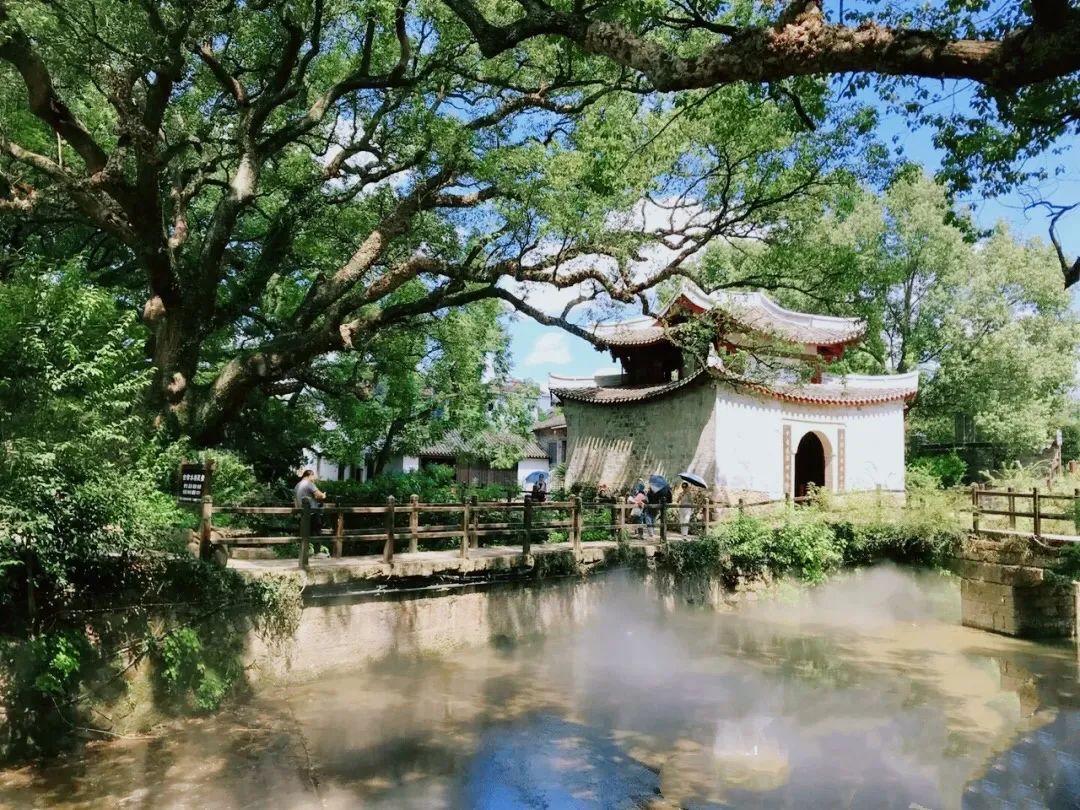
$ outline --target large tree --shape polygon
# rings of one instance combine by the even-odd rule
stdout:
[[[600,0],[592,3],[564,0],[518,0],[509,3],[480,0],[444,0],[469,27],[485,55],[496,56],[540,36],[572,42],[585,54],[603,56],[645,78],[656,90],[673,91],[718,87],[743,82],[766,85],[797,100],[792,78],[831,75],[838,98],[868,88],[911,122],[933,128],[935,143],[946,151],[943,173],[956,193],[977,189],[994,192],[1046,177],[1047,169],[1032,166],[1032,157],[1053,152],[1080,130],[1080,9],[1071,0],[979,0],[914,3],[883,0],[691,0]],[[1066,286],[1080,281],[1080,260],[1068,256],[1061,247],[1057,231],[1060,219],[1080,206],[1037,201],[1049,209],[1050,231]]]
[[[318,444],[332,458],[360,460],[370,453],[370,471],[379,475],[394,455],[414,455],[423,447],[452,432],[471,437],[491,427],[493,412],[509,382],[509,341],[499,300],[477,302],[419,320],[407,329],[386,329],[362,350],[322,361],[319,388],[309,391],[332,426]]]
[[[1003,225],[981,237],[950,203],[943,187],[911,169],[900,173],[883,194],[860,193],[839,201],[819,219],[807,218],[765,248],[713,250],[701,265],[705,283],[714,285],[732,278],[755,278],[795,306],[863,317],[870,323],[867,339],[845,359],[848,368],[878,373],[922,371],[921,391],[911,414],[912,431],[934,441],[952,441],[956,415],[972,420],[981,437],[996,444],[1006,455],[1025,454],[1045,445],[1054,428],[1064,421],[1066,400],[1075,385],[1080,335],[1080,321],[1070,308],[1053,249],[1043,241],[1020,242]]]
[[[316,381],[320,357],[363,350],[383,332],[482,299],[499,298],[538,318],[576,329],[566,318],[548,317],[522,300],[524,281],[579,288],[584,296],[631,302],[672,274],[714,237],[762,230],[782,206],[850,176],[834,170],[849,157],[862,120],[838,122],[824,109],[821,83],[806,79],[797,96],[753,87],[729,87],[666,99],[629,71],[555,43],[537,40],[491,61],[479,55],[469,31],[445,6],[425,0],[267,0],[245,4],[218,0],[67,0],[58,3],[0,0],[0,231],[4,238],[0,269],[33,252],[86,256],[86,278],[117,288],[128,304],[139,308],[155,375],[150,400],[164,423],[205,443],[216,441],[248,401],[284,382]]]

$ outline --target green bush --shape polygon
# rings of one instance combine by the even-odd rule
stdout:
[[[742,577],[791,576],[807,582],[820,582],[842,565],[866,565],[887,560],[905,564],[942,566],[962,534],[946,493],[937,493],[940,497],[929,500],[926,507],[901,510],[876,505],[875,500],[850,510],[787,509],[776,523],[745,515],[717,526],[709,536],[690,543],[668,543],[658,563],[662,568],[680,576],[703,574],[720,578],[730,585]]]
[[[930,455],[918,457],[912,460],[909,465],[909,471],[926,473],[936,479],[939,487],[949,488],[959,485],[964,479],[967,474],[967,463],[954,452],[946,455]]]
[[[328,494],[328,499],[336,503],[351,505],[384,505],[388,496],[392,496],[399,502],[408,502],[412,494],[416,494],[421,503],[448,503],[461,502],[462,491],[455,481],[455,469],[444,465],[432,465],[411,473],[383,474],[362,482],[357,480],[333,481],[320,482],[320,487]]]
[[[1059,562],[1056,571],[1060,575],[1068,577],[1074,580],[1080,580],[1080,544],[1072,543],[1065,546],[1059,553]]]
[[[811,514],[807,517],[797,515],[789,517],[774,532],[767,554],[768,566],[773,573],[793,575],[808,582],[820,582],[843,562],[843,549],[832,527]]]
[[[731,565],[739,575],[760,575],[769,568],[769,547],[774,530],[765,521],[745,515],[740,515],[734,520],[720,525],[716,532],[720,550],[727,555]]]

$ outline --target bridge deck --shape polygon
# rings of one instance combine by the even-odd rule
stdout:
[[[311,556],[306,572],[300,569],[295,558],[267,559],[230,559],[227,566],[246,576],[257,576],[290,574],[299,575],[308,585],[338,583],[353,580],[425,577],[518,569],[532,566],[538,557],[558,554],[573,555],[572,542],[536,544],[531,549],[532,560],[524,559],[520,546],[492,546],[469,549],[469,558],[461,558],[459,549],[395,553],[391,563],[385,563],[381,555],[348,556],[339,558]],[[600,562],[620,545],[614,541],[589,541],[582,543],[581,562],[587,564]],[[659,538],[632,540],[625,545],[643,550],[647,557],[654,556],[659,546]],[[691,539],[669,534],[669,542],[685,542]]]

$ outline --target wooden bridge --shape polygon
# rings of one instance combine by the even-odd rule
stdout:
[[[199,530],[200,556],[224,561],[230,548],[296,546],[296,563],[302,570],[311,566],[313,545],[326,545],[332,559],[344,559],[347,547],[355,554],[378,546],[383,564],[391,564],[399,554],[447,553],[447,546],[452,544],[459,559],[468,559],[481,551],[483,544],[529,556],[536,541],[548,543],[556,536],[579,556],[586,541],[625,541],[643,530],[663,543],[676,532],[678,505],[656,510],[655,527],[643,527],[630,517],[631,504],[594,501],[583,503],[581,499],[535,502],[531,499],[483,502],[473,498],[461,503],[421,504],[416,495],[401,505],[391,496],[383,506],[351,506],[328,504],[318,509],[264,506],[218,506],[208,497],[202,500]],[[719,507],[711,502],[694,508],[694,517],[689,526],[697,533],[707,532],[715,522]],[[316,521],[332,524],[316,530]]]
[[[956,571],[961,576],[962,620],[965,625],[1019,637],[1076,637],[1080,586],[1057,573],[1062,549],[1080,540],[1080,489],[1071,494],[1042,493],[1037,489],[1022,491],[1011,488],[994,490],[973,486],[971,492],[972,532],[957,554]]]

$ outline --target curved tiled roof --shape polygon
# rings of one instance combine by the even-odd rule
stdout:
[[[679,294],[664,310],[662,317],[683,300],[700,310],[720,309],[737,323],[757,332],[790,342],[823,346],[842,345],[858,340],[865,334],[867,323],[859,319],[798,312],[782,307],[762,292],[735,292],[723,290],[708,294],[692,283],[684,282]]]
[[[636,386],[602,387],[597,386],[576,388],[551,389],[551,393],[556,395],[561,399],[600,404],[616,404],[642,401],[664,396],[688,385],[694,381],[702,378],[705,372],[700,371],[684,379],[660,384]]]
[[[747,382],[728,381],[733,390],[798,404],[825,406],[860,407],[912,400],[918,394],[918,372],[903,375],[851,375],[846,378],[828,378],[822,383],[778,383],[771,385]],[[649,386],[587,387],[552,389],[552,393],[563,399],[601,405],[631,403],[665,396],[703,377],[704,370],[682,380]]]
[[[609,346],[644,346],[668,340],[679,325],[664,327],[662,320],[683,302],[698,311],[721,311],[735,323],[748,331],[791,343],[821,346],[841,346],[857,341],[865,334],[867,323],[858,319],[797,312],[782,307],[763,293],[718,291],[708,295],[687,281],[676,298],[661,312],[661,319],[644,317],[616,323],[598,324],[593,327],[593,334]]]
[[[458,432],[451,432],[438,441],[432,443],[420,450],[417,455],[421,457],[454,459],[460,455],[477,455],[500,446],[511,446],[523,453],[524,458],[533,459],[548,459],[547,453],[536,442],[512,435],[490,431],[481,434],[472,442],[467,441]]]
[[[533,431],[556,429],[563,428],[567,426],[565,415],[561,413],[554,413],[535,423],[532,428]]]
[[[649,345],[667,340],[670,329],[658,323],[656,319],[648,317],[610,324],[596,324],[593,328],[593,333],[610,346],[618,346]]]
[[[817,385],[793,386],[788,385],[771,387],[751,385],[748,388],[756,393],[792,403],[816,405],[857,407],[912,400],[917,394],[917,388],[900,387],[890,388],[848,388],[841,391],[831,390],[821,390]]]

